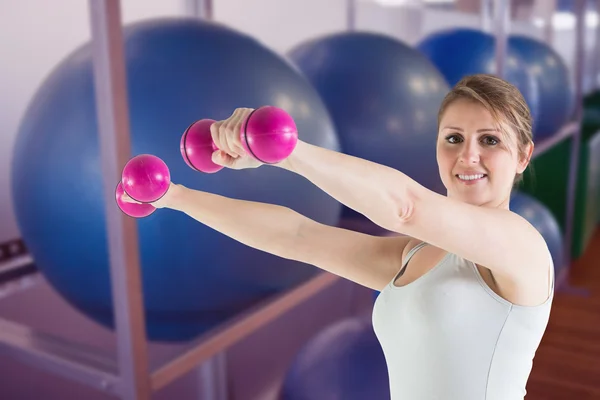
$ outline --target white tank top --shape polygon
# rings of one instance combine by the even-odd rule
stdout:
[[[440,262],[420,278],[407,285],[399,287],[394,284],[413,254],[426,244],[422,242],[409,252],[398,275],[384,288],[375,302],[372,319],[374,330],[383,349],[388,369],[391,400],[522,400],[526,394],[526,385],[532,366],[534,356],[547,326],[554,292],[554,271],[549,297],[542,305],[531,307],[515,305],[502,298],[489,288],[479,273],[475,264],[453,254],[448,253]]]

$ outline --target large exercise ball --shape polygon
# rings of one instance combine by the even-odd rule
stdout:
[[[317,399],[338,400],[381,400],[390,399],[389,381],[387,367],[382,348],[374,332],[370,319],[362,318],[347,318],[330,325],[316,335],[299,351],[285,377],[280,396],[281,400],[313,400]]]
[[[571,118],[575,105],[575,94],[568,67],[560,55],[548,45],[530,37],[514,35],[509,38],[508,43],[510,48],[517,53],[524,62],[529,72],[537,82],[539,94],[539,106],[538,113],[534,127],[534,135],[536,139],[544,139],[556,134],[565,123]]]
[[[564,252],[564,245],[562,231],[556,219],[552,213],[541,201],[530,195],[519,191],[514,191],[511,197],[510,204],[510,210],[527,220],[533,227],[537,229],[545,240],[552,256],[555,272],[558,273],[561,269],[565,267],[566,260]]]
[[[431,60],[445,77],[450,86],[457,84],[463,77],[478,74],[488,74],[497,75],[495,48],[495,38],[484,32],[468,28],[454,28],[435,32],[425,38],[416,47]],[[534,125],[538,123],[540,98],[536,79],[527,69],[523,61],[515,51],[509,48],[506,55],[504,79],[518,88],[528,105],[534,121]]]
[[[203,174],[189,168],[181,156],[179,142],[182,134],[191,123],[202,118],[223,119],[231,115],[236,107],[278,106],[289,112],[295,120],[302,140],[330,149],[339,149],[334,126],[317,92],[287,61],[252,38],[221,25],[193,19],[161,19],[132,24],[124,29],[124,38],[132,154],[150,153],[162,158],[170,168],[173,181],[191,188],[229,197],[284,205],[322,223],[337,224],[341,205],[304,178],[275,167],[266,166],[244,171],[224,170],[215,174]],[[21,232],[39,268],[57,291],[82,312],[110,328],[113,324],[102,166],[100,157],[91,45],[87,43],[66,57],[41,85],[28,108],[19,131],[12,164],[12,192],[16,215]],[[149,339],[174,341],[190,339],[270,295],[290,288],[313,276],[316,271],[314,267],[273,256],[246,246],[200,223],[183,213],[165,209],[137,221],[147,327]],[[258,232],[262,229],[258,221],[252,228]]]
[[[381,34],[364,32],[332,34],[306,42],[291,50],[288,55],[316,88],[331,114],[339,136],[343,152],[400,170],[425,186],[441,193],[445,193],[439,174],[436,158],[437,114],[442,101],[449,88],[441,74],[422,54],[404,43]],[[345,209],[343,214],[353,214]]]

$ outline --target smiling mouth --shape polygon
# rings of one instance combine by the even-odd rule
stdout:
[[[461,181],[467,183],[474,183],[482,180],[486,178],[488,174],[473,174],[469,175],[457,174],[458,175],[454,175]]]

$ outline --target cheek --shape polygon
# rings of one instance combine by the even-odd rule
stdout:
[[[443,146],[439,146],[437,149],[437,155],[438,163],[441,167],[445,167],[449,166],[453,164],[456,157],[456,156],[453,152],[453,151]]]
[[[493,170],[495,176],[501,176],[506,179],[512,180],[517,171],[518,166],[515,160],[505,155],[501,154],[497,154],[493,156],[488,158],[487,166]]]

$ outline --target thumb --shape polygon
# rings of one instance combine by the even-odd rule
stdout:
[[[228,167],[232,165],[234,161],[233,157],[232,157],[226,153],[220,150],[216,150],[216,151],[212,153],[212,162],[218,165]]]

